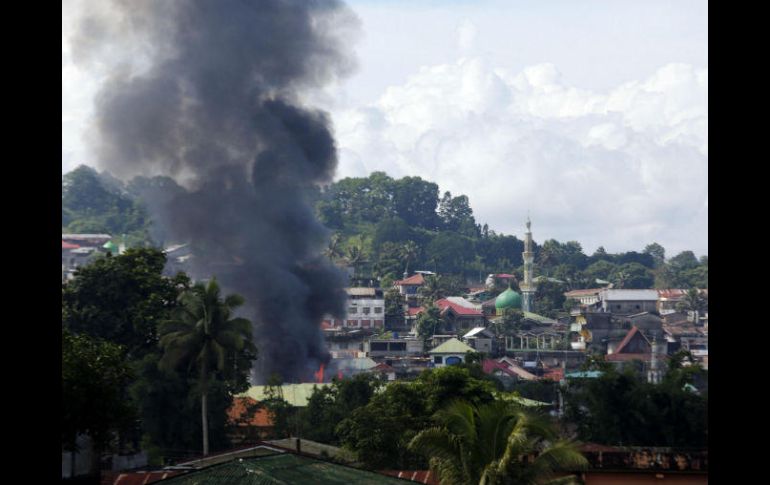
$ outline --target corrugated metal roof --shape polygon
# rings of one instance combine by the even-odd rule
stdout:
[[[376,296],[376,288],[362,287],[351,287],[346,289],[347,294],[351,296]]]
[[[658,301],[658,290],[642,289],[605,289],[600,292],[600,299],[608,301]]]
[[[262,457],[240,459],[205,468],[167,479],[168,483],[178,484],[245,485],[299,484],[305,483],[339,485],[361,484],[365,485],[388,484],[404,484],[403,480],[384,475],[295,454],[281,453]]]

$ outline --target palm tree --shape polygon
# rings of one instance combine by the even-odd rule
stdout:
[[[442,484],[462,485],[527,484],[539,485],[543,484],[574,483],[575,476],[555,478],[556,472],[576,470],[587,465],[587,461],[577,449],[575,443],[558,439],[553,427],[542,417],[530,414],[514,403],[498,401],[476,407],[463,401],[455,401],[435,416],[441,426],[424,429],[409,442],[409,449],[427,456],[432,469]]]
[[[409,263],[415,261],[418,255],[419,249],[417,245],[414,241],[408,240],[400,249],[400,256],[404,259],[405,263],[405,268],[404,272],[408,277],[408,267]]]
[[[214,278],[208,284],[198,283],[179,297],[179,308],[172,319],[162,322],[159,327],[160,345],[164,351],[159,365],[165,369],[175,369],[186,363],[189,371],[195,366],[197,367],[201,391],[201,412],[203,436],[203,456],[209,453],[207,395],[209,382],[214,372],[225,370],[225,362],[228,357],[245,350],[256,351],[252,341],[252,329],[250,320],[242,318],[232,318],[233,310],[244,303],[243,296],[232,294],[220,299],[220,288]]]
[[[336,233],[332,235],[327,247],[323,252],[326,257],[331,261],[340,257],[344,254],[341,251],[339,246],[341,241],[340,233]]]
[[[430,275],[425,278],[424,283],[418,290],[418,294],[423,305],[431,304],[437,300],[447,296],[447,291],[445,283],[443,279],[440,275]]]

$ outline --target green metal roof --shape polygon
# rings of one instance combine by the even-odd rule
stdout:
[[[297,407],[306,407],[312,393],[314,387],[323,388],[331,385],[331,383],[302,383],[298,384],[284,384],[282,387],[283,398],[291,405]],[[246,392],[238,396],[241,397],[249,397],[260,402],[267,398],[266,391],[269,386],[253,386]]]
[[[326,485],[342,485],[361,484],[366,485],[389,484],[404,485],[404,480],[350,467],[289,453],[280,453],[272,455],[254,458],[238,459],[175,476],[162,481],[175,484],[242,485],[300,484],[307,483]]]
[[[474,352],[476,350],[460,341],[456,338],[452,338],[437,347],[433,349],[429,352],[430,354],[439,353],[449,353],[464,354],[467,352]]]
[[[535,321],[539,323],[547,323],[549,324],[558,323],[557,320],[552,319],[541,315],[529,312],[523,312],[523,316],[528,319]]]

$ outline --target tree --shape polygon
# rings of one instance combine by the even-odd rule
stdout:
[[[537,484],[548,483],[559,471],[574,471],[587,465],[587,461],[579,452],[574,443],[559,439],[555,430],[544,418],[528,413],[516,405],[501,400],[478,406],[461,401],[455,401],[434,416],[438,425],[421,431],[409,442],[409,449],[429,457],[430,466],[442,483],[453,484]]]
[[[702,312],[708,310],[708,301],[707,297],[703,296],[697,288],[689,288],[687,291],[682,301],[677,304],[677,311],[687,311]]]
[[[331,262],[341,257],[343,254],[340,247],[341,237],[339,233],[334,233],[330,239],[326,249],[324,249],[324,254]]]
[[[91,473],[98,475],[100,454],[109,442],[114,432],[128,430],[133,423],[134,410],[125,395],[125,389],[133,376],[125,357],[125,351],[121,346],[82,334],[73,334],[67,327],[62,327],[62,448],[73,452],[77,451],[76,438],[79,434],[86,434],[91,438],[93,447]]]
[[[652,256],[654,261],[654,267],[657,268],[661,266],[665,263],[665,248],[659,244],[655,242],[649,244],[644,248],[643,253],[648,254]]]
[[[493,325],[494,333],[499,336],[504,335],[512,335],[521,329],[524,316],[522,311],[514,308],[506,308],[503,313],[502,318],[498,319]]]
[[[111,178],[108,174],[99,174],[92,168],[82,165],[62,177],[62,229],[69,232],[82,233],[136,234],[141,241],[147,240],[147,230],[149,222],[146,212],[132,197],[125,193],[120,182]]]
[[[336,445],[340,442],[335,429],[341,421],[350,416],[353,411],[368,404],[383,383],[378,376],[368,373],[361,373],[349,378],[334,379],[330,386],[314,389],[308,401],[307,406],[299,411],[301,435],[310,440]]]
[[[401,326],[404,322],[404,297],[402,296],[397,288],[392,288],[384,293],[385,308],[386,328],[390,328],[394,325]]]
[[[649,269],[638,263],[625,263],[616,268],[610,276],[610,281],[612,281],[616,288],[643,289],[652,288],[654,285],[654,277],[652,273]]]
[[[400,254],[404,261],[405,266],[404,273],[407,274],[409,273],[408,268],[410,262],[414,262],[417,258],[419,254],[419,248],[414,241],[409,240],[401,246]]]
[[[440,309],[434,305],[430,305],[418,315],[415,325],[417,334],[419,336],[424,340],[431,337],[438,332],[443,331],[443,320],[440,314]]]
[[[188,370],[197,367],[201,396],[201,414],[204,456],[209,453],[207,394],[210,379],[215,372],[225,372],[225,364],[233,355],[243,351],[256,352],[252,339],[251,321],[243,318],[232,318],[232,311],[245,302],[240,295],[232,294],[220,299],[220,289],[214,278],[208,284],[198,283],[191,289],[180,296],[180,305],[172,319],[162,322],[159,328],[160,344],[164,351],[160,366],[170,369],[176,368],[184,364],[188,364]]]
[[[165,255],[157,248],[128,249],[123,255],[105,257],[77,270],[75,279],[62,286],[62,323],[72,331],[107,340],[124,346],[129,360],[139,359],[156,348],[158,340],[157,329],[159,322],[169,317],[170,312],[177,304],[177,296],[189,286],[189,278],[182,272],[171,278],[163,277],[163,271],[166,261]]]

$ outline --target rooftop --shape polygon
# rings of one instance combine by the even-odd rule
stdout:
[[[378,484],[404,484],[403,480],[372,472],[358,469],[293,453],[282,453],[278,452],[270,455],[248,458],[235,459],[166,479],[168,483],[179,484],[244,485],[296,484],[303,483],[348,485],[353,484],[373,485]]]
[[[424,285],[425,281],[423,274],[419,273],[409,277],[402,280],[398,280],[393,283],[395,285]]]
[[[653,289],[605,289],[600,292],[601,299],[608,301],[658,301],[658,291]]]
[[[322,388],[331,385],[331,383],[300,383],[298,384],[283,384],[281,387],[283,398],[291,405],[297,407],[302,407],[306,406],[311,395],[314,387]],[[268,397],[266,393],[268,386],[252,386],[249,390],[244,393],[239,395],[239,397],[247,397],[258,401],[262,401]]]
[[[467,352],[475,352],[475,349],[465,344],[454,337],[428,352],[431,354],[448,353],[459,354],[463,354]]]

